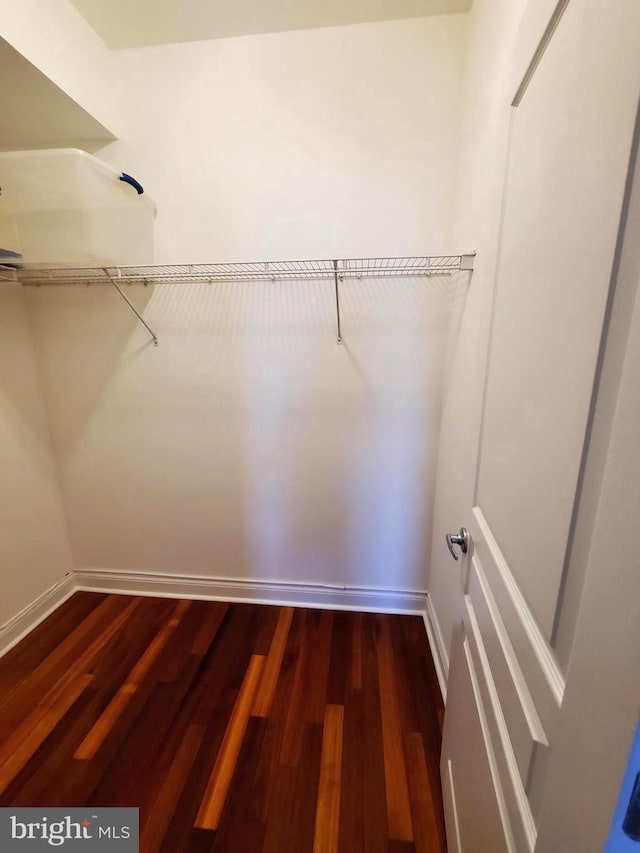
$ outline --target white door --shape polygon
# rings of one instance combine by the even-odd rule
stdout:
[[[579,570],[572,567],[580,493],[589,456],[587,441],[594,414],[594,395],[602,361],[601,343],[608,315],[640,90],[640,4],[635,0],[562,0],[547,18],[542,38],[526,48],[527,38],[520,41],[514,67],[522,70],[510,94],[512,111],[499,242],[497,273],[474,492],[463,518],[451,519],[452,534],[463,524],[468,530],[470,547],[463,559],[462,616],[452,644],[441,768],[449,848],[451,852],[492,853],[535,850],[550,760],[562,721],[566,666],[575,636],[580,590]],[[543,852],[574,850],[559,844]],[[549,7],[541,0],[530,7]]]

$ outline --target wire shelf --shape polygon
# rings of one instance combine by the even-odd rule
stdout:
[[[198,264],[135,266],[114,266],[102,268],[45,269],[21,269],[17,277],[25,285],[78,284],[111,283],[115,280],[120,284],[132,283],[161,284],[183,282],[188,283],[210,283],[230,281],[250,281],[335,278],[336,273],[341,280],[349,278],[448,275],[460,270],[472,270],[474,255],[399,257],[357,259],[278,261]]]
[[[120,286],[126,284],[148,284],[238,282],[332,279],[335,292],[337,342],[342,344],[339,280],[381,277],[414,277],[449,276],[458,271],[473,269],[474,254],[461,255],[329,260],[314,260],[139,266],[116,266],[100,268],[44,269],[20,269],[17,279],[24,285],[40,286],[85,284],[107,284],[113,286],[151,336],[154,345],[158,347],[158,337]]]

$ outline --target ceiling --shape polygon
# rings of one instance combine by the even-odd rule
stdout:
[[[123,48],[294,30],[464,12],[471,6],[472,0],[72,0],[73,4],[105,42],[111,48]]]
[[[3,39],[0,39],[0,150],[70,146],[80,146],[89,150],[114,138],[109,131]]]

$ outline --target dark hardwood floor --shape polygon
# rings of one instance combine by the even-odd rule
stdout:
[[[445,851],[445,843],[438,767],[443,707],[422,621],[419,617],[362,614],[306,609],[77,593],[0,660],[0,806],[128,805],[140,807],[141,852],[200,853],[204,851],[350,853]]]

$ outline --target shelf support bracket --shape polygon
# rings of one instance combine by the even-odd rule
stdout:
[[[337,343],[338,345],[342,344],[341,326],[340,307],[339,293],[338,274],[338,261],[333,259],[336,307],[337,331]]]
[[[139,320],[145,327],[151,336],[153,341],[154,346],[158,347],[158,339],[155,333],[147,323],[126,295],[118,285],[116,281],[106,268],[102,268],[105,274],[111,283]]]

